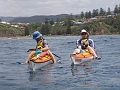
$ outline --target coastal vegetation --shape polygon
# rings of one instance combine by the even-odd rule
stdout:
[[[40,21],[22,25],[20,23],[18,27],[14,27],[10,25],[17,25],[15,24],[17,23],[13,22],[9,25],[1,23],[0,26],[0,37],[4,37],[19,36],[24,36],[31,35],[34,31],[38,30],[39,31],[44,35],[79,35],[81,29],[86,29],[90,34],[95,35],[112,34],[120,34],[120,6],[116,5],[113,12],[108,7],[108,11],[103,10],[105,9],[100,8],[100,10],[96,9],[94,9],[92,13],[91,11],[85,12],[81,11],[80,15],[75,15],[69,14],[71,15],[66,15],[65,17],[61,18],[57,18],[56,21],[52,18],[45,18],[45,21],[43,22]]]
[[[9,25],[4,24],[0,24],[0,37],[13,37],[20,36],[24,36],[24,30],[20,29],[21,28],[16,28]]]

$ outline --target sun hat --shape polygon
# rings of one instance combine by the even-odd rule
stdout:
[[[82,33],[86,33],[87,35],[87,37],[88,39],[90,35],[89,34],[84,28],[82,31],[81,29],[81,36],[82,34]]]
[[[80,33],[86,33],[88,32],[84,29],[80,31],[82,32]]]
[[[35,31],[33,34],[33,39],[36,39],[42,36],[42,35],[39,31]]]

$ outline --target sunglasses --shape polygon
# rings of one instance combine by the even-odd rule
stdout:
[[[88,33],[83,33],[80,35],[86,35]]]

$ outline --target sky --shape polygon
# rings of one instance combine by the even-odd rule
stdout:
[[[7,16],[16,17],[28,17],[36,15],[50,15],[67,14],[71,14],[76,15],[74,14],[79,14],[83,11],[84,12],[91,11],[92,13],[93,9],[98,9],[103,8],[106,12],[109,6],[112,12],[113,11],[115,7],[115,5],[119,5],[120,4],[120,0],[0,0],[0,16],[9,17]]]

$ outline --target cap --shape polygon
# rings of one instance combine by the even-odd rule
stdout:
[[[80,33],[86,33],[88,32],[84,29],[80,31],[82,32]]]
[[[33,39],[36,39],[42,36],[42,35],[39,31],[35,31],[33,34]]]

